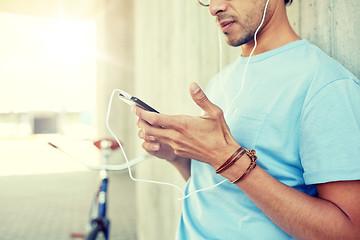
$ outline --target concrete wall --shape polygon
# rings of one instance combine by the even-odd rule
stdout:
[[[198,6],[195,0],[135,0],[135,87],[134,92],[161,112],[169,114],[198,114],[199,110],[190,99],[188,89],[190,82],[197,81],[204,89],[210,78],[219,70],[219,59],[218,36],[215,22],[206,9]],[[327,53],[337,59],[360,78],[360,39],[358,33],[360,29],[360,18],[358,14],[360,7],[360,0],[294,0],[293,6],[288,7],[288,13],[292,24],[298,34],[316,44]],[[177,190],[164,186],[159,186],[140,182],[137,186],[138,232],[138,239],[143,240],[159,239],[163,240],[174,239],[181,207],[181,203],[175,198],[179,196]],[[172,182],[184,186],[184,182],[176,171],[164,161],[151,159],[138,168],[138,177]],[[223,59],[224,65],[240,54],[238,49],[227,47],[223,44]]]
[[[218,35],[217,29],[212,18],[209,17],[207,9],[199,6],[196,1],[170,0],[137,0],[135,6],[135,91],[136,95],[146,101],[160,112],[168,114],[198,114],[200,110],[191,100],[188,89],[190,83],[196,80],[204,89],[208,81],[219,69],[219,58]],[[138,239],[174,239],[182,203],[176,199],[181,196],[178,191],[170,187],[145,183],[137,184]],[[171,165],[163,160],[152,159],[138,167],[138,176],[142,178],[170,182],[183,187],[185,182]],[[228,62],[231,55],[228,47],[224,43],[224,62]],[[237,56],[238,52],[233,54]]]
[[[360,37],[358,33],[360,29],[360,18],[359,14],[360,6],[360,0],[354,0],[345,1],[335,0],[323,0],[319,1],[313,0],[294,0],[293,4],[289,9],[288,14],[294,28],[300,36],[307,39],[318,46],[329,55],[336,59],[352,72],[359,78],[360,76]]]
[[[106,127],[106,116],[110,95],[114,89],[121,89],[132,93],[134,88],[134,32],[133,28],[134,22],[134,5],[133,1],[123,0],[99,0],[96,14],[98,42],[97,97],[97,115],[98,137],[112,137]],[[134,155],[131,151],[132,148],[130,143],[134,142],[136,137],[133,133],[135,128],[135,118],[130,110],[129,106],[125,104],[115,97],[112,105],[110,119],[110,126],[114,132],[124,144],[126,151],[131,158]],[[121,155],[119,151],[115,157]]]

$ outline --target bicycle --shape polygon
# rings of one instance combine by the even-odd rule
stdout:
[[[107,216],[107,193],[109,181],[109,176],[108,171],[120,171],[137,164],[143,161],[147,156],[141,156],[130,161],[128,164],[126,163],[118,165],[108,165],[108,161],[113,151],[114,151],[120,147],[118,142],[114,140],[105,138],[93,142],[94,145],[100,150],[101,154],[101,165],[95,166],[89,165],[75,158],[71,155],[66,152],[58,146],[50,142],[47,143],[56,149],[61,151],[65,154],[84,165],[90,169],[95,170],[100,170],[99,174],[100,178],[100,184],[94,196],[91,204],[89,216],[88,229],[86,234],[81,234],[75,233],[71,234],[71,238],[81,238],[87,240],[109,240],[110,232],[110,220]]]

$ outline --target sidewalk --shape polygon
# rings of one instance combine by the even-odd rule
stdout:
[[[69,240],[72,233],[85,233],[89,210],[93,195],[99,183],[98,171],[89,171],[81,165],[48,145],[46,136],[36,136],[31,138],[21,139],[0,139],[0,215],[2,219],[0,226],[0,240]],[[129,177],[127,171],[110,173],[108,214],[111,220],[111,240],[136,240],[135,184]],[[82,145],[76,142],[70,142],[69,146],[80,149],[79,156],[94,165],[97,161],[97,150],[91,149],[86,144]]]
[[[0,177],[0,215],[3,217],[0,225],[0,235],[2,240],[65,240],[70,239],[70,233],[83,233],[86,226],[89,209],[94,190],[98,183],[98,177],[96,172],[67,173],[46,175],[14,176],[8,176]],[[111,220],[111,240],[136,240],[135,211],[135,194],[134,183],[129,180],[126,172],[121,174],[117,173],[112,173],[110,177],[109,194],[109,216]]]

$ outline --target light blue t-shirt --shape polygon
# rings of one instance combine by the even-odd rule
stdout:
[[[326,55],[318,48],[312,45],[306,40],[300,40],[251,58],[241,93],[238,95],[247,58],[241,57],[222,71],[222,84],[219,76],[213,79],[208,86],[207,95],[212,102],[222,108],[227,122],[236,141],[242,146],[255,149],[258,157],[258,165],[278,180],[287,185],[311,195],[315,195],[317,191],[314,184],[335,181],[360,179],[360,84],[358,79],[340,64]],[[215,188],[195,194],[184,200],[178,235],[178,239],[185,240],[219,239],[224,240],[244,239],[249,240],[274,240],[293,239],[278,227],[235,185],[227,181]],[[186,188],[186,193],[211,186],[224,180],[222,176],[215,174],[214,169],[207,164],[192,160],[191,165],[191,175]],[[229,104],[234,103],[227,109],[224,92],[227,96]]]

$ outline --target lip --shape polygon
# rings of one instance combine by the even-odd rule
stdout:
[[[221,26],[222,31],[226,31],[230,29],[228,28],[232,28],[230,27],[236,22],[232,20],[225,20],[227,21],[223,21],[219,22],[220,28]]]

